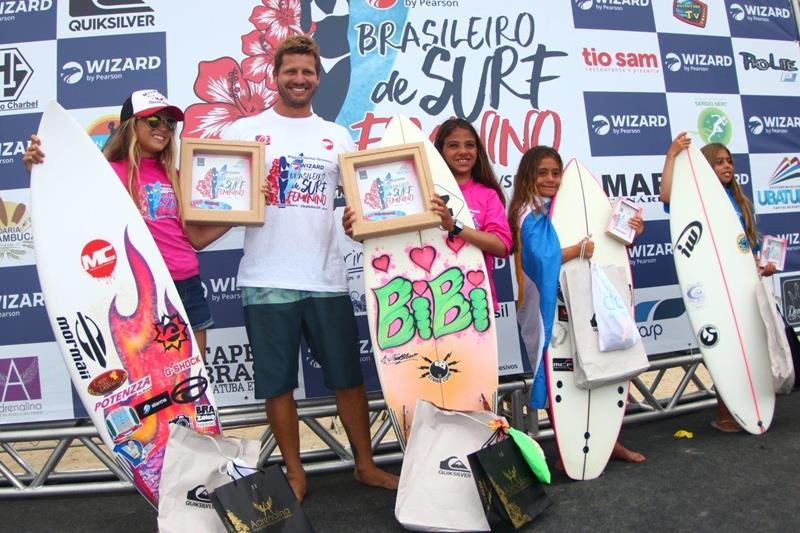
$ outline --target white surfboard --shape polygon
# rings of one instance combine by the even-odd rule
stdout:
[[[567,475],[575,480],[587,480],[599,477],[606,467],[621,427],[627,401],[629,380],[608,384],[588,390],[578,388],[575,383],[573,368],[574,349],[570,340],[571,326],[562,293],[559,289],[556,315],[545,367],[548,378],[552,423],[559,452]],[[590,234],[595,246],[592,260],[602,265],[621,265],[627,267],[629,281],[632,285],[627,251],[622,243],[608,236],[605,231],[612,214],[612,207],[600,184],[580,162],[573,159],[565,167],[560,188],[551,205],[551,219],[562,247],[573,244]],[[588,260],[575,259],[565,264],[561,269],[584,269],[589,277],[590,264]]]
[[[31,206],[37,270],[51,326],[78,395],[107,448],[146,499],[156,506],[158,499],[158,485],[170,423],[178,423],[204,433],[219,434],[221,427],[204,366],[175,286],[149,231],[120,180],[81,126],[55,101],[46,107],[38,132],[45,155],[44,163],[33,166],[31,181]]]
[[[691,144],[689,149],[681,151],[675,161],[670,208],[670,229],[675,265],[683,299],[696,340],[717,392],[739,424],[750,433],[761,434],[769,428],[773,417],[775,400],[765,328],[759,314],[756,298],[756,288],[760,281],[752,254],[739,219],[718,178],[698,148]]]
[[[447,409],[478,411],[495,407],[498,382],[498,359],[496,330],[490,286],[482,251],[461,239],[447,240],[447,233],[437,227],[365,240],[364,245],[364,273],[367,309],[373,351],[384,397],[400,443],[404,448],[413,420],[413,411],[419,398]],[[424,146],[435,190],[442,197],[448,196],[447,205],[465,226],[475,227],[459,187],[442,157],[424,133],[410,119],[398,114],[387,125],[381,142],[382,146],[421,142]],[[413,331],[400,343],[387,339],[389,331]],[[407,304],[400,306],[401,296]],[[406,327],[396,328],[401,322]]]

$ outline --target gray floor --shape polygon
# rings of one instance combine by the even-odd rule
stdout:
[[[779,397],[771,430],[759,437],[743,434],[723,434],[709,427],[714,410],[623,428],[622,443],[647,455],[647,461],[639,466],[613,461],[600,479],[584,482],[573,482],[556,472],[547,491],[554,503],[528,530],[547,532],[594,531],[671,532],[742,531],[777,532],[796,531],[800,504],[800,393]],[[108,532],[153,533],[156,529],[156,513],[135,493],[110,495],[29,499],[10,499],[0,502],[0,532]],[[303,506],[318,532],[394,532],[405,531],[394,519],[394,493],[358,485],[349,473],[313,475],[309,480],[310,490]],[[679,428],[694,432],[693,439],[676,439],[673,435]],[[555,456],[553,441],[543,444],[549,459]],[[392,470],[400,472],[397,464]]]

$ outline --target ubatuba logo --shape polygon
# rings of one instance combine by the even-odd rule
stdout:
[[[769,178],[769,185],[772,186],[785,184],[790,180],[797,178],[800,178],[800,158],[796,157],[784,157],[780,162]]]
[[[776,211],[794,210],[800,206],[800,188],[798,182],[800,175],[800,159],[796,157],[783,157],[773,172],[768,181],[769,188],[757,190],[756,201],[758,206]]]
[[[703,225],[698,221],[692,221],[682,231],[678,237],[674,246],[674,249],[687,258],[691,258],[695,248],[702,238],[703,232]]]
[[[106,30],[116,30],[128,28],[144,28],[154,26],[155,20],[153,9],[140,0],[69,0],[69,15],[74,18],[67,25],[72,32]]]
[[[42,399],[38,357],[31,356],[29,357],[14,357],[6,359],[0,359],[0,406],[8,402],[24,402]]]
[[[673,5],[673,16],[682,22],[698,27],[704,28],[707,22],[708,8],[706,4],[698,0],[676,0]]]
[[[23,90],[34,72],[31,66],[17,48],[0,49],[0,102],[15,102],[20,96]]]

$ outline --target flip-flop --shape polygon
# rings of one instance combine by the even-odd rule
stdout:
[[[710,423],[711,427],[725,433],[735,433],[743,431],[743,428],[740,426],[733,420],[719,421],[715,420]]]

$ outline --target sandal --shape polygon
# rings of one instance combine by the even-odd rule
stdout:
[[[731,419],[727,419],[723,420],[718,420],[712,421],[710,425],[714,428],[722,432],[727,433],[735,433],[743,431],[743,429],[735,420]]]

